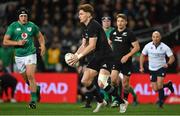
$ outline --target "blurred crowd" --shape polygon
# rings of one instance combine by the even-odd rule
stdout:
[[[4,66],[11,71],[16,69],[13,63],[13,48],[2,46],[2,40],[7,27],[11,22],[17,20],[16,10],[22,7],[27,8],[30,12],[30,20],[39,26],[46,39],[46,45],[47,49],[46,54],[44,58],[38,57],[38,71],[59,72],[71,72],[76,70],[66,65],[64,61],[64,54],[68,52],[74,52],[79,44],[81,39],[80,34],[81,33],[80,26],[78,19],[77,8],[79,4],[84,3],[90,3],[94,6],[95,10],[95,17],[97,21],[101,22],[101,17],[107,15],[112,17],[113,25],[115,24],[114,17],[117,13],[125,13],[128,17],[128,27],[134,31],[141,30],[158,25],[166,24],[176,17],[180,15],[180,4],[179,0],[7,0],[0,0],[0,41],[0,59],[4,62]],[[134,63],[136,66],[138,59],[138,54],[134,58]],[[135,72],[139,70],[137,69]]]

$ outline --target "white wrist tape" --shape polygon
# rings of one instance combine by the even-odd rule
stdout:
[[[77,55],[78,59],[81,59],[79,58],[83,57],[83,53],[82,55],[81,53]]]

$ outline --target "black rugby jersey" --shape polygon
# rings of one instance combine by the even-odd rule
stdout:
[[[83,25],[82,32],[82,38],[85,38],[87,43],[88,41],[89,43],[89,38],[92,37],[97,37],[96,47],[95,50],[88,54],[88,56],[103,57],[104,57],[109,54],[112,54],[112,51],[110,45],[108,43],[107,38],[104,31],[102,27],[96,20],[93,19],[92,18],[87,26]]]
[[[110,35],[110,39],[112,42],[113,50],[113,54],[116,59],[120,59],[125,55],[129,53],[132,47],[131,43],[136,41],[137,40],[135,36],[132,31],[128,30],[127,28],[121,32],[118,31],[117,28],[111,32]]]

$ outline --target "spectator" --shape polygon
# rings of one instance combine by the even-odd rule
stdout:
[[[4,102],[2,98],[3,93],[5,92],[6,97],[8,98],[7,101],[9,101],[13,103],[17,102],[16,101],[14,97],[15,97],[14,95],[16,88],[17,82],[16,78],[9,74],[3,65],[3,63],[1,59],[0,62],[0,74],[1,72],[0,79],[0,83],[1,81],[0,86],[1,89],[0,94],[0,102]],[[9,87],[11,89],[11,93],[9,96],[8,91]],[[9,97],[10,95],[10,99]]]

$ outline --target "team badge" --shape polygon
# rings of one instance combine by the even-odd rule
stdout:
[[[28,37],[28,34],[26,33],[22,33],[21,36],[24,40],[25,39]]]
[[[32,27],[28,27],[27,29],[30,33],[32,31]]]

